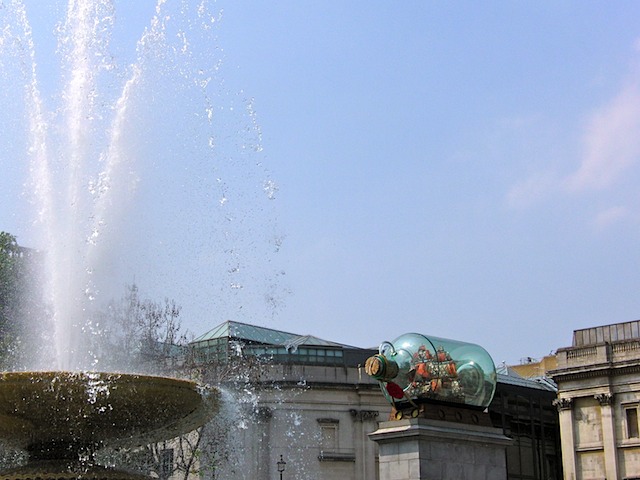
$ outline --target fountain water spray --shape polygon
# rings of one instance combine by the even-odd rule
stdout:
[[[50,66],[30,23],[27,6],[20,1],[0,4],[0,73],[6,70],[9,83],[23,85],[29,177],[27,192],[35,213],[27,242],[43,251],[44,298],[54,320],[48,343],[55,346],[55,358],[30,356],[31,363],[19,368],[73,370],[105,368],[94,344],[104,328],[95,314],[123,285],[135,281],[150,283],[164,296],[178,289],[194,296],[187,309],[203,300],[214,302],[221,315],[242,320],[245,311],[252,316],[269,316],[246,306],[248,302],[277,304],[273,286],[279,274],[260,271],[256,257],[272,255],[280,243],[272,228],[261,228],[271,221],[265,205],[255,205],[253,187],[263,199],[272,199],[278,188],[272,180],[252,176],[269,174],[255,167],[249,172],[244,155],[261,151],[261,137],[251,99],[214,90],[223,55],[214,40],[220,14],[205,0],[199,2],[158,0],[135,42],[135,51],[126,52],[114,39],[120,25],[116,0],[69,0],[63,21],[56,25],[58,65]],[[251,124],[238,127],[232,104],[239,103]],[[193,286],[193,269],[212,272],[210,278]],[[51,87],[51,79],[59,76],[61,87]],[[39,338],[27,350],[37,351]],[[15,162],[24,158],[16,147]],[[212,311],[211,302],[200,311]]]
[[[36,236],[46,248],[43,277],[46,302],[52,309],[57,368],[63,370],[92,368],[91,335],[91,313],[95,308],[93,301],[99,293],[100,282],[96,277],[107,260],[110,243],[107,233],[117,231],[117,222],[132,197],[135,180],[132,173],[135,163],[124,147],[123,133],[127,126],[126,115],[134,90],[139,87],[143,69],[142,51],[151,43],[161,41],[163,25],[158,19],[163,2],[158,3],[156,14],[138,42],[138,57],[114,102],[100,97],[99,88],[100,73],[115,69],[108,50],[114,12],[111,2],[69,1],[65,23],[59,27],[59,50],[62,54],[65,86],[59,96],[60,105],[56,111],[46,112],[37,73],[36,50],[25,6],[20,1],[5,6],[8,23],[16,28],[13,38],[5,38],[4,42],[12,40],[19,45],[19,57],[25,84],[25,104],[28,117],[31,199],[38,213],[35,222]],[[43,362],[50,367],[51,358]]]

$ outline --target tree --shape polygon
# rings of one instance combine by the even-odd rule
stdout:
[[[46,347],[45,337],[49,324],[49,315],[39,287],[40,267],[40,256],[37,251],[19,246],[16,237],[6,232],[0,232],[0,368],[5,369],[27,364],[34,348]]]
[[[181,351],[186,347],[187,335],[181,331],[180,313],[182,308],[173,300],[165,298],[163,303],[141,298],[138,286],[134,283],[125,286],[125,294],[118,300],[113,300],[97,315],[102,326],[102,334],[95,339],[97,344],[93,349],[104,368],[128,371],[171,374],[175,369]]]
[[[233,461],[236,456],[241,454],[240,447],[234,440],[239,424],[249,425],[266,413],[258,407],[254,386],[258,383],[264,368],[262,361],[255,356],[243,354],[242,348],[232,349],[228,361],[203,363],[195,350],[187,345],[186,334],[181,331],[179,318],[180,308],[173,302],[165,299],[164,304],[142,299],[137,285],[127,285],[125,293],[121,300],[110,304],[109,312],[115,327],[122,336],[117,336],[116,349],[126,359],[126,349],[134,352],[132,362],[156,373],[167,373],[197,381],[203,384],[224,385],[225,393],[225,405],[219,407],[226,411],[215,416],[213,420],[194,431],[170,440],[135,449],[121,449],[111,452],[111,463],[161,479],[174,478],[216,478],[221,465]]]
[[[175,301],[165,298],[162,303],[143,298],[137,285],[133,283],[125,286],[124,294],[120,299],[110,301],[98,316],[103,329],[94,350],[98,355],[100,364],[109,368],[142,373],[167,374],[196,380],[197,373],[192,364],[186,365],[184,360],[187,349],[187,333],[182,331],[180,318],[181,308]],[[150,474],[162,480],[178,475],[186,479],[196,472],[200,453],[203,428],[194,431],[171,440],[152,444],[136,449],[124,448],[105,453],[107,457],[106,462],[146,474]]]
[[[0,338],[5,339],[10,333],[14,326],[15,312],[17,308],[21,283],[22,283],[20,249],[15,236],[3,231],[0,234]]]

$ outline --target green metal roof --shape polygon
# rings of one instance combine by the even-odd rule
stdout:
[[[303,346],[317,346],[334,347],[339,348],[344,347],[353,348],[346,345],[329,341],[310,335],[300,335],[268,328],[232,321],[226,321],[209,331],[193,340],[191,343],[197,343],[220,338],[229,338],[269,345],[278,345],[296,347]]]

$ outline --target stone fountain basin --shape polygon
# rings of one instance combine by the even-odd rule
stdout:
[[[105,446],[136,446],[166,440],[189,432],[204,424],[215,414],[218,404],[218,390],[204,389],[194,382],[172,378],[133,374],[53,371],[49,372],[0,372],[0,438],[12,445],[36,453],[49,451],[58,453],[62,450],[76,452],[81,449],[93,449]]]

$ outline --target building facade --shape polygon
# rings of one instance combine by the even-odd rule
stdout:
[[[231,435],[221,447],[226,450],[222,459],[215,458],[221,452],[212,452],[211,462],[218,464],[214,479],[249,479],[264,480],[278,478],[277,461],[285,461],[283,478],[336,479],[370,480],[377,478],[377,445],[368,439],[368,434],[376,430],[378,421],[389,419],[391,408],[381,394],[377,383],[368,377],[360,366],[374,351],[331,342],[308,335],[301,335],[235,322],[225,322],[191,342],[192,357],[201,368],[205,380],[221,385],[230,394],[225,398],[232,400],[223,409],[222,415],[233,418]]]
[[[564,474],[567,480],[607,479],[640,479],[640,430],[639,419],[640,397],[640,321],[632,321],[574,331],[572,346],[558,349],[557,354],[557,368],[549,373],[558,385],[558,397],[556,401],[559,414]]]
[[[190,355],[206,381],[221,385],[227,399],[219,418],[228,423],[221,428],[233,432],[220,442],[213,442],[212,452],[202,457],[205,472],[207,464],[215,466],[203,477],[219,479],[278,479],[278,461],[285,461],[283,478],[314,479],[370,480],[378,478],[378,446],[368,435],[377,430],[379,422],[390,420],[392,408],[380,391],[379,384],[364,373],[364,361],[378,350],[359,348],[328,341],[309,335],[301,335],[235,322],[225,322],[190,343]],[[478,412],[513,440],[507,450],[507,477],[511,480],[553,480],[562,478],[557,411],[552,403],[556,396],[555,386],[547,382],[525,379],[512,372],[505,371],[498,374],[495,397],[486,412]],[[204,435],[215,436],[214,431]]]

